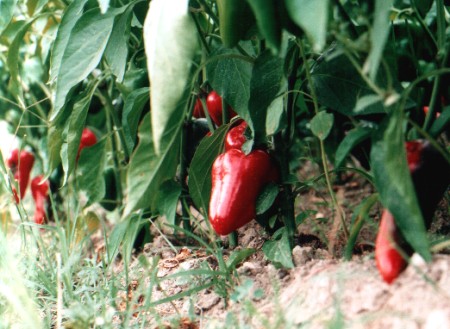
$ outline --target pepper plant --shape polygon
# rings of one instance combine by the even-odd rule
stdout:
[[[302,217],[295,208],[298,192],[310,186],[296,175],[307,150],[319,160],[322,174],[317,179],[325,182],[332,201],[336,231],[346,242],[346,254],[349,258],[364,220],[348,221],[334,194],[333,183],[340,172],[354,171],[373,184],[379,194],[368,195],[361,208],[367,213],[378,199],[392,213],[399,230],[409,245],[427,261],[431,259],[427,230],[408,168],[404,142],[419,138],[428,140],[449,164],[448,129],[450,117],[449,96],[449,4],[443,0],[372,0],[286,0],[282,1],[190,0],[32,1],[5,1],[0,20],[0,113],[23,143],[37,154],[36,174],[45,174],[54,190],[71,184],[88,197],[79,204],[83,208],[99,202],[124,222],[136,215],[163,216],[171,226],[199,234],[206,232],[211,241],[217,241],[207,216],[217,204],[211,202],[211,188],[221,184],[211,182],[215,159],[226,156],[224,145],[227,133],[241,119],[246,123],[244,143],[238,147],[246,160],[255,152],[267,152],[279,172],[277,180],[246,181],[247,173],[237,178],[243,189],[255,189],[256,197],[235,199],[243,213],[250,212],[272,236],[263,247],[268,258],[278,265],[292,267],[291,253]],[[77,155],[85,127],[93,130],[98,142]],[[246,221],[225,224],[235,230]],[[214,110],[209,99],[210,94],[217,95]],[[262,163],[253,163],[251,171],[261,170]]]

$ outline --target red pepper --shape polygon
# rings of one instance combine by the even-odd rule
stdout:
[[[241,149],[243,144],[247,141],[247,139],[244,134],[245,131],[247,127],[247,123],[243,120],[240,124],[230,129],[226,136],[225,141],[225,149],[226,151],[234,148],[235,149]]]
[[[194,118],[205,118],[205,114],[203,109],[203,105],[201,100],[202,99],[198,98],[197,99],[194,106],[193,115]]]
[[[429,111],[429,106],[423,106],[423,111],[425,115],[427,115]],[[437,112],[435,116],[437,119],[440,115],[440,112]]]
[[[28,184],[30,176],[31,171],[34,163],[34,155],[31,153],[23,150],[19,152],[19,149],[14,149],[11,153],[6,162],[8,167],[13,171],[14,177],[18,184],[20,193],[20,198],[14,186],[13,191],[16,203],[19,203],[20,200],[24,198]]]
[[[80,144],[78,149],[77,158],[78,159],[83,148],[92,146],[97,143],[97,139],[96,136],[93,131],[88,128],[84,128],[82,132],[82,135],[80,140]]]
[[[222,125],[222,99],[219,94],[215,91],[211,91],[208,95],[206,99],[206,104],[208,111],[209,114],[213,122],[218,126]],[[229,115],[230,119],[237,115],[229,105],[227,108]]]
[[[393,282],[406,267],[407,263],[406,261],[399,251],[403,247],[397,244],[402,240],[393,216],[386,208],[383,212],[376,240],[375,257],[377,267],[384,281],[389,284]]]
[[[31,190],[33,198],[35,202],[35,207],[34,222],[37,224],[43,224],[46,218],[45,207],[48,196],[49,190],[49,184],[48,180],[43,180],[44,177],[41,175],[32,179],[31,184]]]
[[[428,142],[420,140],[410,141],[405,143],[408,167],[410,172],[422,214],[425,221],[425,226],[429,228],[436,207],[447,187],[450,182],[450,169],[446,160]],[[403,254],[409,256],[413,253],[411,246],[405,241],[395,223],[395,220],[388,210],[384,210],[381,220],[375,247],[375,258],[378,269],[384,280],[388,283],[392,283],[399,274],[406,268],[407,264],[399,250],[402,250]]]
[[[262,189],[266,184],[278,178],[273,175],[274,169],[274,165],[268,153],[262,150],[256,150],[247,155],[240,150],[236,149],[232,149],[220,155],[219,155],[213,164],[212,171],[212,186],[211,197],[209,207],[209,219],[212,226],[219,235],[226,235],[232,232],[246,224],[256,217],[256,200]]]

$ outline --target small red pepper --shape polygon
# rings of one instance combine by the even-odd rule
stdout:
[[[255,150],[246,156],[241,150],[235,149],[231,149],[217,157],[212,168],[212,188],[209,209],[209,220],[214,230],[220,235],[226,235],[232,232],[246,224],[256,217],[256,200],[265,185],[277,178],[272,174],[274,171],[274,165],[268,153],[262,150]]]
[[[197,99],[194,106],[193,115],[194,118],[205,118],[205,114],[203,109],[203,105],[201,100],[202,99],[198,98]]]
[[[405,146],[408,166],[412,179],[421,211],[427,228],[431,225],[433,214],[438,203],[450,182],[450,169],[446,160],[427,142],[422,140],[406,141]],[[411,256],[413,252],[412,247],[405,241],[395,223],[395,219],[388,210],[384,210],[382,216],[375,246],[375,256],[377,267],[385,282],[392,283],[407,266],[407,261],[402,257],[404,255]],[[403,255],[399,251],[402,250]]]
[[[14,186],[13,188],[14,197],[17,204],[18,202],[24,198],[28,184],[31,172],[35,159],[33,154],[29,152],[25,151],[19,151],[18,149],[14,149],[11,153],[7,160],[6,164],[13,171],[14,177],[18,184],[20,193],[20,198],[18,195]]]
[[[423,106],[423,111],[425,115],[427,115],[429,111],[429,106]],[[440,115],[440,112],[437,112],[435,116],[437,119]]]
[[[45,207],[48,196],[49,190],[49,184],[48,180],[43,180],[44,177],[41,175],[32,179],[31,184],[31,190],[33,198],[35,202],[35,207],[34,222],[41,225],[45,222],[46,218]]]
[[[77,158],[78,159],[83,148],[92,146],[97,143],[97,139],[96,136],[93,131],[88,128],[84,128],[82,132],[82,135],[80,140],[80,144],[78,149]]]
[[[247,123],[243,120],[240,124],[230,129],[227,134],[225,140],[225,150],[227,151],[234,148],[237,149],[241,149],[243,145],[247,140],[247,139],[244,134],[245,131],[247,127]]]
[[[215,91],[211,91],[208,95],[206,99],[206,107],[207,105],[208,112],[213,122],[218,126],[222,125],[222,99],[219,94]],[[229,114],[230,119],[236,116],[237,115],[230,106],[226,106]]]
[[[406,261],[399,251],[403,247],[397,244],[402,240],[393,216],[386,208],[383,212],[380,223],[379,229],[376,240],[375,257],[377,267],[384,281],[389,284],[393,282],[406,267],[407,265]]]

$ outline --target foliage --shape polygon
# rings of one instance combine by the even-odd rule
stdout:
[[[300,191],[311,186],[299,180],[296,173],[306,158],[314,158],[324,174],[311,181],[326,181],[338,223],[338,232],[350,233],[346,251],[347,259],[368,212],[378,200],[395,215],[395,220],[408,243],[428,261],[431,257],[427,233],[407,166],[404,140],[426,138],[450,161],[447,132],[450,123],[449,8],[443,0],[427,1],[399,0],[382,1],[334,0],[309,1],[299,0],[271,1],[180,0],[175,4],[162,0],[105,0],[0,1],[0,118],[8,123],[10,132],[16,135],[22,147],[32,150],[36,156],[33,176],[44,174],[51,180],[52,196],[51,218],[64,218],[57,214],[77,210],[83,211],[93,204],[104,205],[112,222],[123,225],[137,216],[145,221],[164,216],[176,234],[200,236],[215,244],[216,238],[207,221],[211,181],[210,174],[213,161],[222,152],[225,135],[233,123],[224,110],[225,125],[216,127],[206,111],[206,124],[212,136],[196,130],[200,121],[192,116],[195,102],[200,99],[205,109],[205,96],[214,89],[248,125],[245,153],[257,148],[267,148],[280,169],[281,183],[263,191],[258,208],[260,222],[272,236],[263,247],[267,257],[277,265],[292,267],[291,251],[297,231],[295,202]],[[341,171],[360,172],[378,191],[359,208],[349,229],[334,195],[332,184]],[[76,156],[82,131],[87,125],[96,133],[99,143]],[[2,164],[2,192],[9,192],[8,170]],[[64,202],[68,190],[86,197],[74,198],[69,209]],[[201,215],[194,219],[195,210]]]

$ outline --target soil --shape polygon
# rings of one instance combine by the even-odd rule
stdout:
[[[381,280],[374,261],[373,243],[377,229],[380,206],[374,206],[355,245],[354,256],[350,261],[344,261],[342,256],[346,241],[342,230],[336,222],[339,218],[332,210],[326,190],[309,190],[298,197],[297,212],[309,214],[299,229],[292,255],[295,267],[291,269],[277,268],[266,259],[262,251],[262,246],[267,236],[255,221],[238,230],[239,246],[235,249],[224,248],[224,259],[228,258],[233,252],[247,248],[254,248],[256,252],[239,264],[232,277],[233,284],[222,288],[218,282],[212,287],[192,293],[185,297],[162,304],[155,303],[149,316],[154,318],[154,311],[160,316],[164,325],[154,323],[154,328],[226,328],[231,315],[247,324],[246,328],[406,328],[419,329],[450,328],[450,256],[444,249],[434,254],[432,262],[427,264],[418,255],[414,255],[408,268],[390,285]],[[182,271],[209,268],[218,271],[219,267],[216,259],[201,248],[178,247],[175,252],[166,237],[158,236],[153,242],[144,246],[142,252],[136,254],[130,269],[141,267],[143,256],[150,264],[157,255],[156,277],[161,279]],[[373,192],[371,185],[351,175],[341,177],[341,183],[334,187],[339,204],[344,209],[348,225],[356,207]],[[157,301],[185,291],[192,288],[192,280],[197,279],[199,287],[202,283],[200,276],[192,276],[187,280],[181,276],[167,280],[153,287],[152,301]],[[448,234],[449,222],[447,197],[439,206],[432,232]],[[134,299],[138,307],[146,303],[132,296],[142,289],[149,289],[153,281],[148,276],[144,281],[144,287],[137,287],[143,275],[142,271],[134,271],[136,284],[122,295],[122,301]],[[175,325],[169,320],[175,316],[183,320]],[[136,312],[136,322],[143,320],[140,313]],[[334,228],[331,234],[324,234],[330,226]],[[224,291],[229,294],[229,299],[224,299]],[[196,315],[192,321],[192,314]]]
[[[250,257],[237,268],[238,284],[237,292],[242,294],[241,298],[232,298],[226,307],[225,300],[212,289],[205,289],[196,294],[167,303],[155,306],[155,310],[163,319],[181,315],[188,318],[189,309],[193,308],[196,315],[201,316],[202,322],[187,322],[193,327],[173,327],[167,322],[167,328],[224,328],[224,321],[229,313],[239,316],[244,306],[250,303],[257,311],[260,316],[248,319],[249,328],[283,328],[272,323],[263,327],[259,318],[274,319],[282,315],[291,327],[318,328],[329,328],[331,324],[342,323],[341,328],[420,328],[425,329],[450,328],[450,255],[436,253],[431,264],[427,264],[415,254],[410,265],[393,284],[389,285],[382,281],[376,268],[372,253],[354,257],[351,261],[345,261],[331,257],[327,250],[318,248],[297,246],[292,250],[295,267],[291,269],[278,269],[268,262],[260,250]],[[217,265],[211,257],[200,251],[195,252],[186,248],[181,249],[178,255],[167,251],[169,247],[163,239],[158,239],[154,243],[147,245],[143,254],[150,259],[161,250],[157,276],[160,279],[180,271],[198,269],[204,261],[213,267]],[[158,287],[154,288],[153,297],[155,301],[180,293],[190,285],[175,279],[165,281]],[[139,267],[137,258],[130,268]],[[149,286],[151,280],[147,278],[145,289]],[[143,318],[136,314],[136,321]]]

